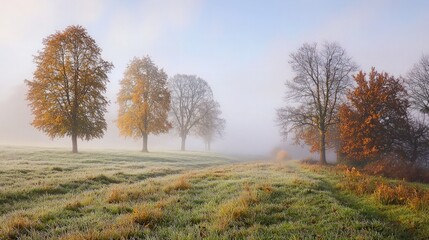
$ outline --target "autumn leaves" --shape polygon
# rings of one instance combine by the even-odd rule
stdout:
[[[343,156],[349,161],[373,161],[390,159],[419,165],[427,163],[429,154],[429,126],[419,115],[428,113],[427,108],[429,81],[429,62],[427,56],[423,56],[422,60],[412,70],[406,78],[396,78],[386,73],[378,73],[373,67],[367,75],[361,71],[353,76],[357,66],[340,46],[335,43],[326,43],[320,47],[316,44],[305,44],[295,53],[291,54],[290,63],[295,74],[294,78],[286,83],[288,88],[287,99],[294,101],[296,105],[290,105],[278,110],[278,122],[284,135],[290,132],[294,133],[295,137],[298,142],[302,141],[311,147],[311,150],[320,152],[320,163],[326,164],[325,149],[330,148],[337,150],[340,161]],[[414,111],[413,107],[421,112]]]
[[[106,61],[101,58],[101,49],[82,26],[70,26],[64,30],[48,36],[43,42],[45,48],[36,55],[35,60],[37,67],[33,79],[25,81],[29,88],[27,98],[31,107],[34,117],[32,125],[52,138],[68,136],[72,138],[73,152],[78,153],[77,138],[88,140],[102,137],[107,127],[104,115],[107,110],[108,101],[105,95],[108,79],[107,75],[113,67],[112,63]],[[222,134],[225,122],[220,116],[220,105],[215,101],[210,87],[206,81],[193,75],[177,75],[168,81],[168,77],[164,70],[157,67],[148,56],[143,58],[134,58],[128,66],[120,83],[121,88],[117,97],[119,107],[117,123],[121,135],[144,139],[142,151],[148,152],[148,134],[167,133],[174,125],[182,139],[182,150],[185,150],[185,143],[187,135],[194,133],[203,138],[209,145],[215,136]]]
[[[80,26],[70,26],[64,30],[51,35],[43,40],[44,48],[35,56],[34,61],[37,66],[32,80],[27,80],[26,83],[29,88],[27,96],[34,118],[32,125],[52,138],[68,136],[72,138],[73,153],[78,153],[77,138],[88,140],[102,137],[107,126],[104,116],[109,100],[104,96],[108,79],[107,75],[113,67],[112,63],[106,61],[101,58],[101,50],[84,28]]]

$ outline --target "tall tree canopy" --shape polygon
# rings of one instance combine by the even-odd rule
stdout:
[[[143,144],[142,151],[147,152],[148,134],[158,134],[167,132],[172,127],[168,120],[168,115],[170,108],[170,92],[167,85],[167,75],[163,69],[159,69],[148,56],[142,58],[134,58],[128,66],[120,83],[120,90],[117,97],[117,101],[119,105],[118,117],[117,124],[120,130],[121,135],[137,138],[143,138]]]
[[[286,100],[291,100],[295,103],[277,110],[277,120],[285,137],[288,132],[294,132],[297,137],[305,136],[304,132],[308,130],[317,131],[319,147],[314,149],[320,150],[320,164],[326,164],[326,134],[332,126],[338,123],[337,113],[338,107],[348,86],[350,85],[351,79],[350,74],[356,70],[357,66],[347,55],[345,50],[335,43],[325,43],[320,50],[315,42],[314,44],[305,44],[299,48],[297,52],[291,54],[290,64],[295,75],[294,78],[286,83],[288,89],[286,95]]]
[[[74,154],[78,152],[77,138],[88,140],[102,137],[107,127],[104,117],[108,101],[104,95],[108,79],[107,74],[113,68],[113,64],[101,59],[101,49],[82,26],[70,26],[63,30],[51,35],[43,40],[44,49],[35,56],[34,61],[37,66],[32,80],[25,81],[29,88],[27,98],[30,104],[34,118],[32,125],[52,138],[67,136],[71,136]]]
[[[171,92],[171,106],[174,125],[178,132],[181,138],[181,151],[185,150],[186,139],[188,135],[202,120],[206,114],[216,107],[215,101],[213,101],[213,96],[211,88],[205,80],[194,75],[188,75],[178,74],[169,80],[169,85]]]
[[[219,103],[215,102],[207,105],[210,109],[204,116],[199,123],[196,130],[197,135],[201,137],[204,141],[206,146],[206,150],[211,151],[211,144],[215,138],[219,136],[219,137],[223,135],[226,123],[225,119],[221,118],[220,115],[222,114]]]
[[[408,104],[406,92],[399,80],[385,73],[377,73],[373,67],[367,79],[366,74],[360,71],[354,78],[357,85],[355,89],[347,94],[349,102],[341,106],[340,111],[340,136],[342,143],[342,150],[350,159],[357,160],[371,160],[385,153],[393,152],[396,143],[404,140],[404,133],[408,132],[409,128],[407,113]]]

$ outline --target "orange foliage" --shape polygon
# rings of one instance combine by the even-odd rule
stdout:
[[[406,92],[398,79],[390,76],[386,73],[377,73],[373,67],[369,75],[369,79],[366,78],[366,74],[361,71],[354,77],[357,87],[347,95],[350,104],[343,104],[340,108],[339,114],[340,122],[340,137],[342,144],[342,152],[346,154],[350,159],[357,160],[366,160],[373,159],[391,150],[393,142],[397,137],[399,131],[407,126],[407,114],[408,102],[405,96]]]
[[[73,152],[77,152],[77,138],[89,140],[93,138],[101,138],[107,126],[104,116],[108,102],[104,95],[108,79],[107,74],[113,67],[112,63],[102,60],[101,55],[101,50],[82,26],[70,26],[63,31],[50,35],[43,41],[44,47],[33,59],[37,66],[32,80],[25,81],[29,88],[27,99],[30,103],[34,119],[31,124],[52,138],[67,136],[71,136],[73,140]]]
[[[121,88],[118,94],[117,100],[119,107],[117,124],[121,135],[137,138],[143,137],[144,145],[143,150],[147,152],[147,134],[157,134],[166,132],[171,128],[171,124],[167,120],[170,107],[170,92],[167,87],[167,75],[163,69],[159,69],[148,56],[143,58],[134,58],[128,66],[125,72],[124,77],[120,82]]]

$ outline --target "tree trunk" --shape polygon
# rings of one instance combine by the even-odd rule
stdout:
[[[142,152],[148,152],[148,146],[147,148],[148,140],[148,134],[144,133],[142,135],[143,139],[143,143]]]
[[[77,134],[72,134],[72,152],[74,153],[78,153],[77,140]]]
[[[186,136],[187,135],[183,134],[181,136],[181,151],[185,151]]]
[[[326,133],[324,131],[320,131],[320,164],[325,165],[327,164],[326,159]]]

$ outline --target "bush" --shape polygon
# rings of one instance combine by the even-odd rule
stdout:
[[[363,171],[369,174],[374,175],[380,175],[385,177],[399,179],[403,179],[409,181],[422,182],[429,183],[429,174],[428,170],[406,162],[399,159],[393,156],[388,156],[383,159],[369,163],[363,168]]]

